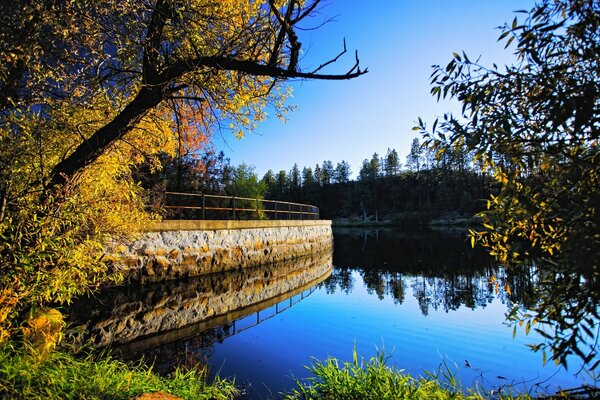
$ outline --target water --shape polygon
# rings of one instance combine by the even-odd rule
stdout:
[[[530,351],[525,345],[540,340],[532,332],[528,337],[520,329],[513,340],[513,329],[503,321],[510,302],[528,303],[534,283],[526,271],[518,276],[507,276],[483,252],[472,250],[462,235],[445,232],[407,233],[384,230],[366,231],[336,230],[332,270],[330,254],[319,255],[279,267],[264,266],[248,272],[238,272],[183,283],[175,289],[172,284],[118,294],[104,294],[105,309],[89,319],[89,311],[80,311],[89,321],[88,328],[109,335],[126,358],[155,359],[158,368],[167,373],[176,365],[208,365],[211,373],[235,380],[244,389],[248,398],[267,399],[293,387],[293,379],[310,376],[305,367],[317,359],[335,358],[351,362],[353,348],[366,359],[383,350],[389,358],[389,364],[415,375],[438,370],[444,363],[467,386],[480,386],[489,390],[511,384],[518,390],[548,391],[579,386],[591,380],[583,374],[575,377],[576,365],[567,371],[552,365],[542,366],[541,355]],[[504,277],[512,289],[510,293],[489,283],[492,276]],[[203,312],[219,314],[219,307],[230,311],[203,321],[199,318]],[[197,308],[199,292],[215,302]],[[149,321],[171,321],[169,326],[144,322]],[[287,277],[293,277],[292,285],[285,286]]]

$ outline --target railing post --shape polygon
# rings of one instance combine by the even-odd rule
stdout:
[[[200,218],[200,214],[204,221],[207,217],[207,210],[223,211],[225,218],[238,218],[237,196],[218,196],[202,193],[178,193],[165,191],[164,204],[165,202],[165,208],[179,210],[183,213],[188,209],[193,210],[193,214],[194,218]],[[263,211],[262,215],[270,216],[274,213],[276,219],[279,219],[279,213],[288,213],[288,220],[297,219],[301,220],[318,219],[320,218],[319,208],[311,205],[275,200],[265,200],[257,197],[253,198],[249,198],[241,197],[242,205],[240,209],[248,212],[255,211],[257,219],[261,219],[261,206]],[[178,204],[170,205],[169,196],[186,196],[193,197],[194,200],[189,202],[182,202],[183,204]],[[207,199],[219,199],[214,206],[210,201],[207,206]],[[274,206],[265,206],[265,202],[274,204]],[[230,200],[230,208],[226,207],[227,200]],[[254,208],[250,208],[252,201],[255,201]],[[201,206],[197,201],[198,197],[201,197]],[[278,207],[281,203],[284,207],[287,203],[287,210],[283,207]],[[208,217],[215,217],[210,211]],[[291,214],[299,214],[299,217],[294,215]],[[202,212],[197,212],[199,208]]]
[[[236,218],[235,205],[236,207],[235,196],[232,196],[232,219],[235,220]]]

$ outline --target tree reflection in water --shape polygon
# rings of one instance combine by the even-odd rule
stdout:
[[[481,248],[472,249],[464,231],[440,231],[404,232],[391,229],[361,230],[341,229],[335,231],[334,264],[336,268],[327,284],[327,290],[332,293],[339,289],[347,293],[353,291],[352,270],[360,273],[370,293],[375,293],[381,300],[387,295],[400,305],[405,299],[406,288],[410,287],[422,314],[426,316],[433,309],[447,312],[458,309],[462,306],[472,309],[483,308],[497,299],[507,306],[507,323],[514,325],[515,333],[521,325],[525,334],[534,330],[545,338],[545,342],[531,345],[534,351],[550,349],[555,357],[567,368],[566,357],[572,354],[578,355],[592,371],[600,362],[597,358],[598,351],[597,334],[589,328],[597,326],[596,313],[586,313],[586,307],[597,307],[597,301],[581,302],[586,295],[585,289],[593,295],[595,282],[575,277],[573,285],[570,274],[552,274],[551,270],[535,263],[525,266],[506,268],[500,266]],[[541,301],[553,304],[549,309],[563,310],[559,312],[546,312],[545,321],[536,321]],[[543,354],[543,360],[550,359],[550,355]]]
[[[349,294],[353,289],[352,271],[359,271],[370,293],[374,293],[382,300],[386,295],[392,297],[397,304],[402,304],[405,298],[407,286],[411,288],[423,315],[428,315],[430,309],[449,311],[464,306],[472,309],[488,306],[496,297],[509,307],[512,304],[519,304],[526,308],[533,302],[534,276],[530,268],[524,268],[517,273],[513,272],[509,274],[481,249],[472,249],[461,231],[451,231],[401,232],[389,229],[363,230],[335,229],[334,272],[325,285],[328,292],[332,293],[339,289]],[[494,280],[508,283],[510,290],[508,291],[494,283]]]

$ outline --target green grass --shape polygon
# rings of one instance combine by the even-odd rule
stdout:
[[[87,355],[83,357],[76,357],[70,354],[58,351],[53,352],[46,360],[40,363],[33,363],[29,357],[21,352],[15,351],[9,346],[4,346],[0,351],[0,399],[90,399],[130,399],[137,395],[145,393],[162,392],[186,399],[232,399],[237,393],[233,383],[217,379],[211,384],[206,383],[204,373],[193,370],[185,372],[179,369],[169,378],[159,376],[150,369],[141,365],[128,364],[111,358],[105,355]]]
[[[308,368],[314,376],[303,381],[297,380],[296,387],[292,392],[285,395],[286,400],[330,399],[335,400],[380,400],[427,399],[444,400],[448,399],[465,400],[489,398],[489,394],[483,393],[473,390],[463,390],[446,365],[438,374],[428,374],[424,377],[416,378],[406,374],[401,371],[386,365],[386,359],[382,353],[368,360],[359,360],[355,351],[353,361],[340,364],[337,359],[330,358],[323,362],[317,361]],[[494,398],[501,399],[532,399],[526,395],[516,396],[495,394]]]

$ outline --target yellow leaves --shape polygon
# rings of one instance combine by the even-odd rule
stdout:
[[[19,298],[17,293],[15,292],[14,285],[7,285],[3,287],[0,287],[0,345],[10,335],[7,320],[9,316],[18,302]]]
[[[62,338],[62,329],[65,324],[62,314],[54,309],[43,310],[43,309],[38,312],[26,322],[26,326],[22,328],[25,343],[29,346],[30,354],[36,362],[42,361],[51,353]]]

